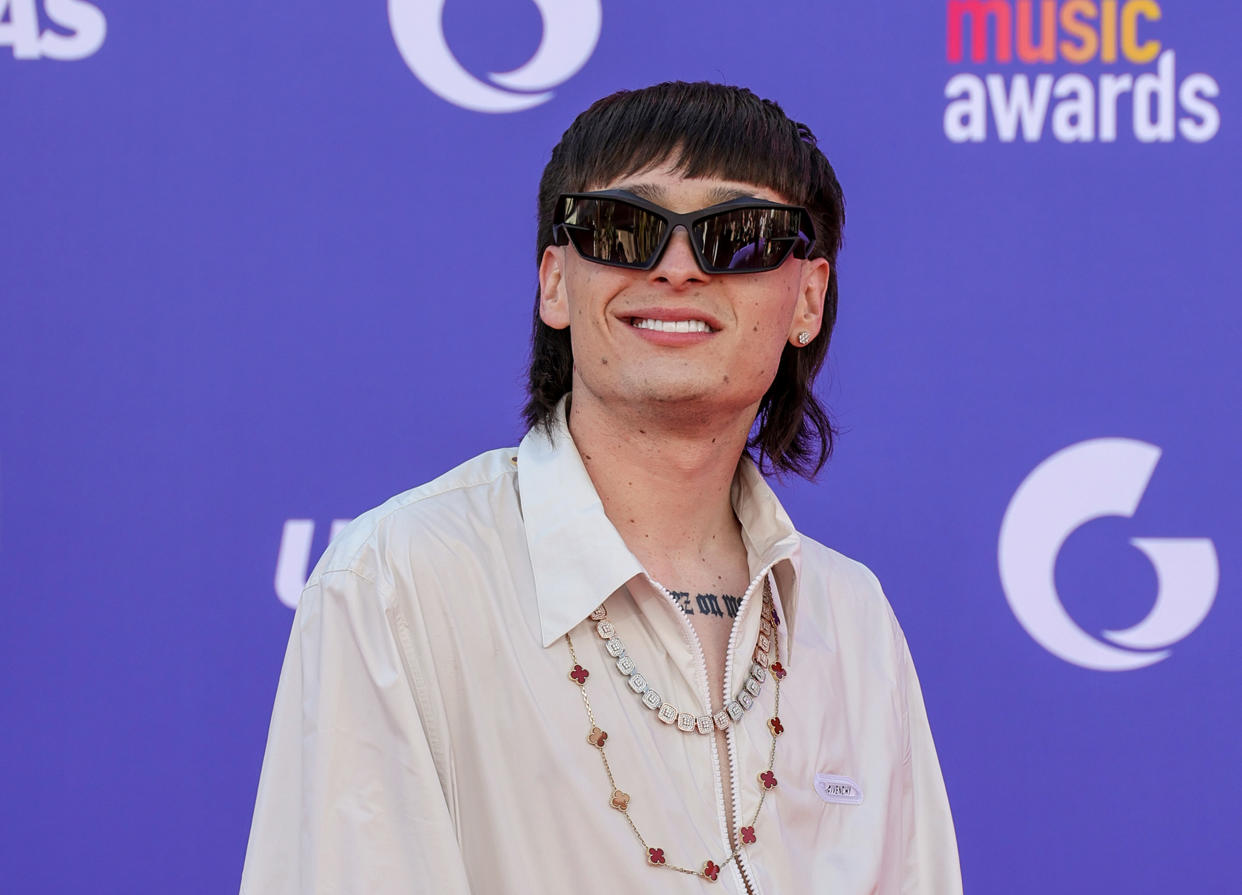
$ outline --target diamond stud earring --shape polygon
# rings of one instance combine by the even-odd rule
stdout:
[[[812,337],[808,331],[801,331],[797,337],[797,341],[800,346],[804,346],[810,342]]]

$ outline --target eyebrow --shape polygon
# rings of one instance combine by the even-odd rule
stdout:
[[[659,185],[639,182],[618,185],[615,189],[629,192],[645,200],[661,205],[667,195],[667,190]],[[707,202],[707,207],[740,198],[757,198],[752,191],[733,187],[718,186],[710,189],[706,194]]]

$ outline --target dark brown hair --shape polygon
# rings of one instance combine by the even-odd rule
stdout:
[[[764,186],[811,212],[817,238],[811,257],[825,257],[831,265],[820,334],[806,347],[785,346],[774,381],[762,398],[748,447],[764,472],[793,473],[812,479],[830,456],[836,431],[812,388],[825,359],[837,312],[837,256],[842,240],[845,202],[835,174],[808,127],[787,117],[780,106],[743,88],[707,83],[669,82],[634,91],[620,91],[598,101],[576,118],[553,151],[540,182],[536,265],[552,241],[552,219],[558,195],[594,189],[667,160],[686,178],[715,177]],[[540,320],[538,290],[534,310],[527,402],[522,415],[530,428],[550,426],[558,401],[572,389],[573,358],[569,331],[552,329]]]

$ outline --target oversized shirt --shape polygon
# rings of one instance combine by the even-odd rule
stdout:
[[[515,449],[488,452],[360,516],[333,540],[301,595],[278,686],[241,885],[243,895],[328,895],[681,892],[949,895],[962,892],[955,836],[932,736],[907,643],[875,578],[865,567],[797,532],[756,467],[743,457],[730,492],[753,579],[732,626],[724,693],[710,694],[702,648],[686,616],[662,587],[626,588],[644,569],[609,520],[566,427],[562,408],[551,437],[534,430]],[[727,735],[727,753],[709,736],[663,724],[632,690],[587,616],[602,603],[645,679],[676,707],[708,714],[733,697],[753,663],[765,576],[772,583],[783,678],[774,767],[778,785],[767,794],[754,824],[755,839],[711,881],[653,866],[625,816],[610,806],[612,790],[595,745],[564,635],[571,633],[597,723],[607,732],[606,753],[637,830],[672,863],[699,870],[709,858],[719,865],[732,849],[719,776],[729,773],[739,826],[754,817],[772,745],[773,680]]]

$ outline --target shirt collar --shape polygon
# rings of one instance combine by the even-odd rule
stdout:
[[[518,481],[525,532],[533,569],[542,641],[545,648],[571,630],[626,582],[645,571],[608,518],[567,427],[565,398],[557,407],[550,435],[541,426],[528,431],[518,448]],[[800,556],[800,538],[770,487],[748,457],[742,458],[733,482],[730,499],[742,527],[753,577],[759,570],[773,566],[777,580],[779,611],[790,643],[796,611]]]

